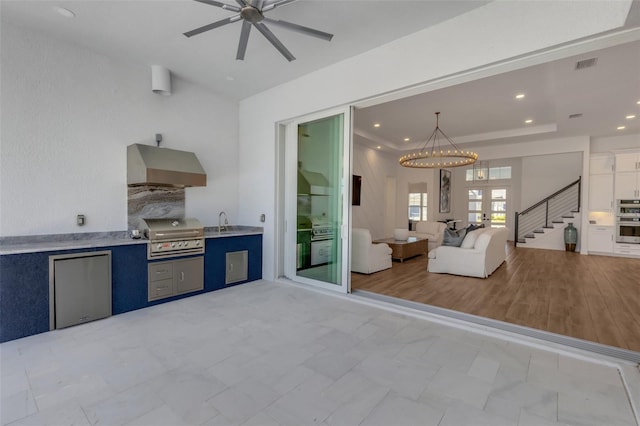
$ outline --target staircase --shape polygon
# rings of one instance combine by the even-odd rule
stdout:
[[[557,250],[564,250],[564,229],[570,221],[580,230],[581,217],[580,213],[581,193],[581,178],[578,179],[520,213],[515,212],[515,231],[514,246],[524,248],[537,248]]]
[[[565,250],[564,237],[564,230],[569,223],[573,223],[576,228],[580,229],[581,216],[580,212],[572,212],[561,217],[561,220],[556,220],[552,221],[552,226],[548,227],[539,228],[519,239],[517,247],[522,248],[534,248],[538,249]]]

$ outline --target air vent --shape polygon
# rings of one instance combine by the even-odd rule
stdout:
[[[596,65],[597,61],[597,58],[589,58],[591,59],[587,59],[576,62],[575,69],[576,70],[580,70],[591,67]]]
[[[571,114],[569,115],[569,119],[573,119],[582,117],[584,115],[581,113],[577,113],[575,114]]]

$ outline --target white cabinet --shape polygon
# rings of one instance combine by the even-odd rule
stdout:
[[[615,169],[616,173],[623,172],[640,172],[640,153],[633,152],[635,153],[626,153],[616,154],[615,163]]]
[[[610,226],[596,226],[590,225],[589,230],[588,241],[589,253],[593,252],[602,253],[613,253],[614,237],[614,227]]]
[[[620,243],[614,243],[614,252],[617,254],[635,256],[640,256],[640,244]]]
[[[638,153],[624,153],[616,154],[615,165],[615,199],[629,199],[640,198],[640,152]]]
[[[613,198],[614,179],[613,174],[609,173],[610,174],[591,175],[589,183],[589,210],[594,211],[605,211],[612,210],[614,205]]]
[[[614,204],[613,200],[614,178],[613,174],[614,164],[614,156],[611,154],[595,154],[590,157],[590,170],[588,196],[588,200],[589,210],[594,211],[612,211]]]
[[[593,154],[590,158],[590,175],[599,174],[612,174],[614,170],[614,159],[613,155],[609,154]]]
[[[640,198],[640,173],[636,172],[615,173],[615,199],[631,199]]]

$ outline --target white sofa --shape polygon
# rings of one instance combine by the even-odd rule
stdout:
[[[381,243],[373,244],[371,235],[369,229],[357,228],[352,228],[352,234],[351,257],[351,271],[367,274],[369,274],[393,267],[391,258],[392,250],[387,244]]]
[[[508,233],[507,228],[490,228],[475,230],[467,234],[460,247],[442,245],[429,253],[428,272],[441,273],[486,278],[494,272],[506,259],[506,244]]]
[[[409,233],[411,237],[428,238],[428,246],[429,252],[442,244],[444,234],[444,230],[448,227],[445,223],[429,221],[420,221],[415,223],[415,231],[410,231]]]

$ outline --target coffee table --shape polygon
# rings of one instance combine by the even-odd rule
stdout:
[[[398,260],[402,262],[406,259],[420,255],[427,254],[428,250],[428,238],[409,237],[408,240],[396,240],[393,238],[386,238],[373,241],[373,243],[387,243],[392,250],[392,259]]]

